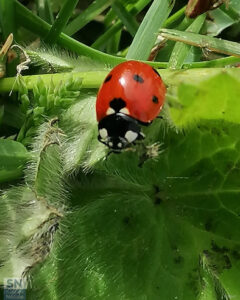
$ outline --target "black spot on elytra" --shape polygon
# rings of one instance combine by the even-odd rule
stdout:
[[[106,83],[111,80],[112,76],[111,74],[109,75],[108,75],[104,81],[104,83]]]
[[[116,111],[114,112],[119,112],[122,108],[126,107],[126,102],[121,98],[115,98],[111,100],[110,103],[110,107]]]
[[[140,83],[143,83],[144,81],[144,79],[140,76],[138,74],[134,74],[133,77],[134,80]]]
[[[160,74],[158,72],[155,68],[152,67],[153,71],[161,78]]]
[[[153,103],[157,103],[156,104],[158,103],[158,98],[154,95],[152,98]]]

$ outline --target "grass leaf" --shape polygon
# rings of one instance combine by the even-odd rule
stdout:
[[[172,69],[180,69],[182,66],[190,50],[191,46],[188,45],[183,43],[177,42],[174,47],[169,61],[168,67]],[[206,16],[203,14],[202,14],[194,20],[194,22],[185,30],[188,31],[192,32],[196,32],[198,33],[201,29],[204,23]]]
[[[147,60],[153,46],[156,40],[157,36],[159,30],[170,13],[174,3],[170,0],[154,0],[151,6],[146,14],[132,43],[127,54],[127,58],[130,59],[143,60]]]
[[[67,25],[64,31],[67,35],[71,36],[81,29],[93,19],[100,14],[107,8],[110,6],[113,0],[97,0],[99,1],[94,1],[83,11],[73,20]]]
[[[207,50],[225,54],[240,57],[240,44],[235,42],[220,39],[212,37],[189,32],[184,32],[176,30],[168,29],[161,29],[161,34],[163,37],[171,40],[183,42],[190,45],[207,49]]]
[[[45,42],[52,43],[54,43],[57,39],[60,33],[62,32],[66,25],[73,12],[73,11],[76,6],[78,2],[78,0],[65,0],[65,1],[59,13],[50,30],[45,38]]]

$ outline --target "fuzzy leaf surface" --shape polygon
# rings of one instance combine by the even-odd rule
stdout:
[[[224,70],[218,70],[218,72],[213,76],[208,77],[206,73],[206,79],[202,78],[202,82],[194,82],[194,77],[191,83],[189,79],[187,81],[181,80],[176,93],[173,97],[176,99],[170,99],[169,103],[170,107],[170,114],[174,124],[178,127],[188,127],[202,120],[223,120],[238,124],[240,123],[239,113],[240,109],[240,104],[239,100],[240,94],[240,82],[237,77],[239,70],[232,70],[231,73]]]
[[[190,77],[184,77],[188,72],[180,72],[174,86],[169,86],[169,111],[174,127],[169,126],[169,122],[157,119],[146,130],[146,146],[157,142],[162,143],[162,151],[157,160],[147,160],[140,168],[141,152],[138,145],[135,152],[128,151],[119,155],[111,155],[103,161],[104,147],[93,142],[97,133],[96,126],[90,126],[91,120],[95,120],[94,97],[91,95],[73,105],[66,113],[66,120],[61,123],[62,129],[70,135],[69,145],[65,145],[65,168],[69,172],[69,166],[76,167],[79,163],[86,169],[90,158],[93,172],[86,175],[78,169],[78,176],[72,183],[70,206],[72,210],[60,225],[60,234],[56,236],[56,243],[48,260],[42,268],[35,270],[31,300],[37,297],[47,299],[152,299],[205,300],[240,299],[240,291],[238,279],[240,275],[240,187],[239,183],[240,171],[240,125],[236,115],[239,110],[239,86],[236,73],[216,70],[214,75],[199,79],[195,70],[191,78],[198,78],[191,84]],[[176,132],[175,127],[186,127],[185,132]],[[39,290],[39,281],[44,288]],[[76,127],[76,134],[72,131],[72,127]]]

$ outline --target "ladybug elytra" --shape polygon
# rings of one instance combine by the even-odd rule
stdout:
[[[100,88],[97,97],[96,106],[96,110],[98,125],[98,137],[99,141],[106,145],[112,150],[117,152],[128,147],[137,140],[143,139],[144,135],[141,131],[141,125],[149,125],[158,115],[162,108],[166,92],[166,88],[160,76],[156,70],[150,66],[144,63],[136,61],[127,61],[118,65],[108,74]]]

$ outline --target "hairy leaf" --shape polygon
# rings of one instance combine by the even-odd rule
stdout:
[[[225,120],[220,113],[221,102],[231,103],[237,108],[238,90],[237,77],[216,69],[215,75],[197,80],[192,85],[183,72],[179,72],[177,86],[169,88],[169,109],[166,109],[165,116],[169,112],[173,119],[174,127],[169,126],[170,120],[156,120],[145,130],[147,135],[145,145],[161,143],[161,151],[157,159],[147,159],[142,161],[143,156],[141,144],[120,155],[111,155],[104,161],[104,146],[96,143],[97,127],[94,108],[95,98],[86,95],[68,110],[61,124],[70,139],[66,141],[64,157],[67,170],[79,164],[85,167],[94,152],[99,154],[91,166],[95,172],[87,175],[78,170],[78,175],[72,183],[71,199],[69,203],[72,210],[63,220],[60,225],[60,234],[56,236],[56,243],[48,260],[44,266],[33,273],[33,287],[29,295],[30,299],[39,298],[52,299],[77,298],[102,299],[151,299],[208,300],[231,299],[231,295],[240,298],[239,283],[234,279],[240,277],[240,216],[239,204],[240,194],[239,182],[240,170],[240,125],[230,108],[226,109]],[[188,126],[186,131],[176,132],[176,125]],[[204,104],[202,109],[195,105],[195,97]],[[182,111],[183,121],[177,115],[178,110]],[[213,78],[218,80],[219,84],[216,88]],[[44,289],[38,289],[40,282]],[[196,90],[201,96],[192,92]]]

